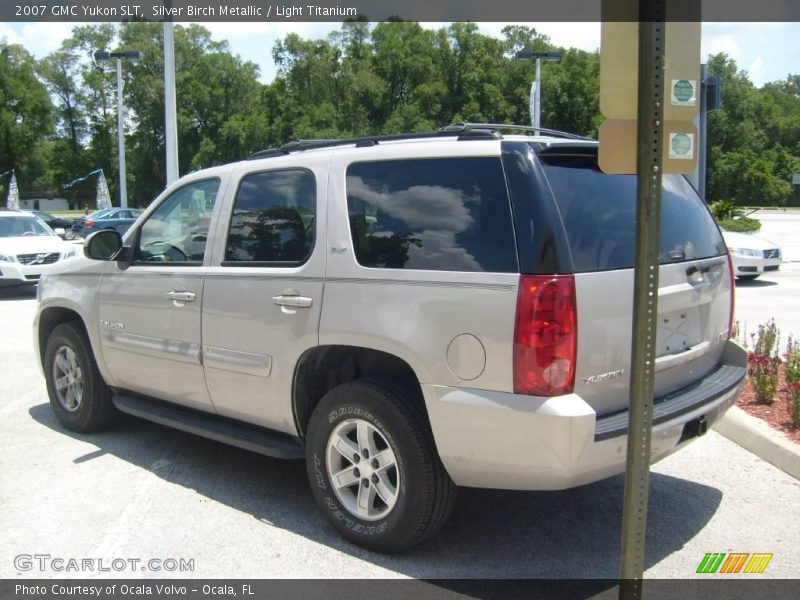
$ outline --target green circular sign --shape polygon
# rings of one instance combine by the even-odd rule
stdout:
[[[693,97],[694,93],[693,85],[687,80],[682,79],[676,82],[673,87],[673,94],[676,99],[681,102],[688,102]]]
[[[692,142],[688,134],[680,133],[672,137],[671,144],[672,152],[678,156],[683,156],[690,153],[692,146]]]

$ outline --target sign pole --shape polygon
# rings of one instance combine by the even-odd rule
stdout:
[[[641,599],[644,564],[654,386],[654,371],[656,347],[663,139],[665,17],[663,0],[641,0],[639,8],[639,57],[638,70],[636,246],[634,288],[633,338],[630,388],[631,394],[627,446],[627,468],[625,480],[622,534],[620,600]]]

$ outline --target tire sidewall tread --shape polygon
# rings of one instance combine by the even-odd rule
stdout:
[[[46,383],[51,406],[60,423],[70,430],[84,433],[102,430],[109,425],[115,413],[110,391],[99,372],[89,343],[84,333],[76,324],[68,322],[56,326],[47,338],[43,364]],[[68,346],[75,352],[83,377],[83,394],[79,408],[74,412],[67,411],[58,401],[53,378],[53,362],[56,351],[63,346]]]
[[[338,386],[326,394],[313,413],[308,430],[306,450],[308,475],[314,496],[324,513],[343,537],[363,547],[382,552],[400,552],[418,544],[435,533],[449,515],[453,502],[455,487],[440,462],[424,412],[416,406],[416,399],[409,396],[410,392],[382,381],[370,380],[355,380]],[[394,451],[400,474],[400,490],[397,502],[388,516],[376,521],[368,521],[357,518],[341,505],[330,484],[325,463],[327,440],[334,427],[348,418],[361,418],[379,429]]]

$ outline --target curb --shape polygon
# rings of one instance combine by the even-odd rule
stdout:
[[[733,406],[720,418],[714,426],[714,430],[795,478],[800,480],[800,445],[788,440],[762,420],[750,415],[740,408]]]

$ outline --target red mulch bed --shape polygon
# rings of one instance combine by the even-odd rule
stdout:
[[[793,425],[791,413],[791,403],[785,380],[785,364],[780,364],[779,369],[778,391],[772,404],[757,403],[749,375],[746,379],[743,392],[737,401],[737,405],[748,413],[765,421],[773,428],[783,432],[789,439],[800,444],[800,429]]]

